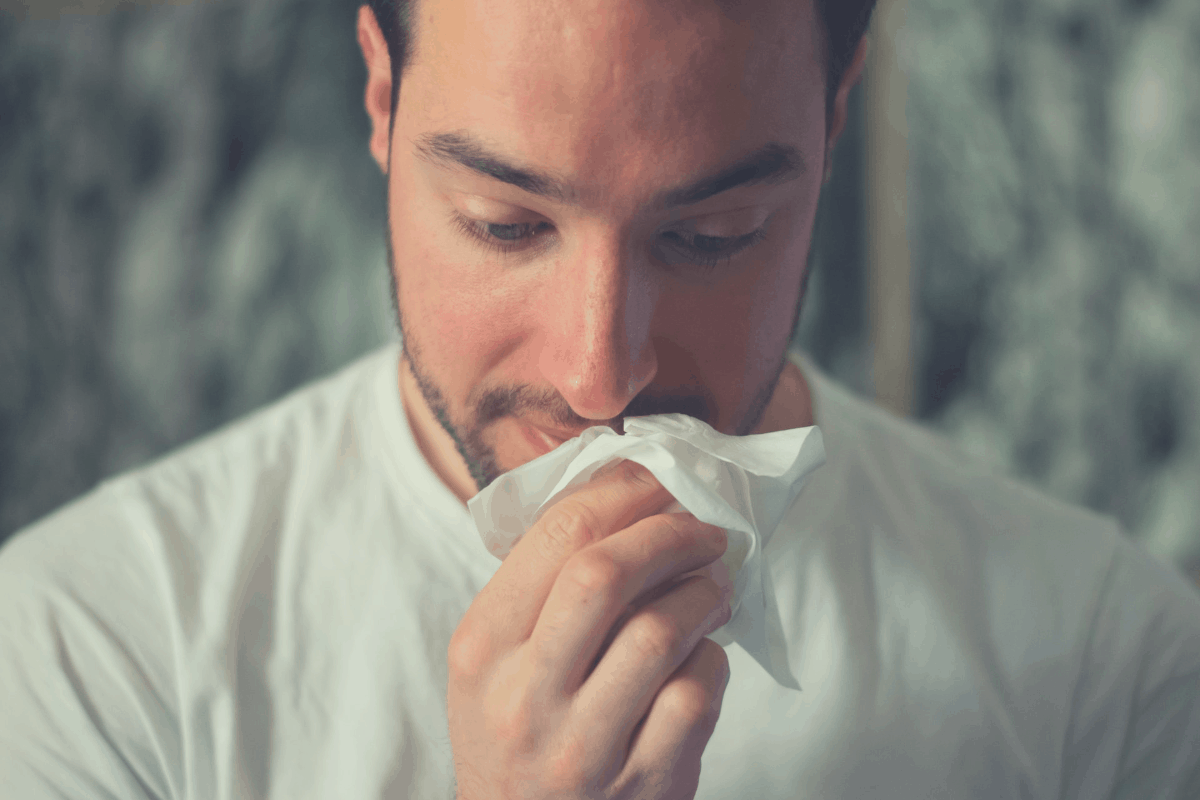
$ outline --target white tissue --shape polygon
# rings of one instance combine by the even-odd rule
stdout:
[[[503,560],[519,540],[553,504],[583,487],[597,470],[618,459],[628,459],[647,467],[678,502],[663,513],[686,510],[702,521],[723,528],[728,534],[728,548],[722,559],[734,585],[731,620],[708,637],[724,646],[737,642],[782,686],[800,689],[790,667],[770,575],[762,555],[767,542],[798,495],[809,475],[826,461],[821,431],[812,427],[739,437],[723,435],[702,421],[681,413],[627,418],[623,437],[607,426],[592,427],[552,451],[500,477],[467,503],[487,550]]]

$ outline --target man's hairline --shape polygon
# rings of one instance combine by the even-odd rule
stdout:
[[[391,101],[389,111],[389,139],[393,136],[400,90],[404,72],[411,67],[415,58],[418,24],[417,4],[423,0],[405,0],[407,11],[405,46],[404,56],[399,67],[389,62],[393,83]],[[821,52],[821,67],[823,71],[824,89],[826,101],[823,105],[826,133],[828,137],[832,120],[833,96],[840,87],[832,87],[831,65],[830,60],[833,47],[831,31],[828,22],[818,8],[818,0],[812,0],[816,13],[817,27],[819,31],[818,46]],[[366,0],[359,1],[370,10],[378,28],[382,31],[382,27],[373,9]],[[384,33],[385,49],[391,62],[391,42]],[[843,74],[838,77],[839,84],[846,73],[843,69]]]

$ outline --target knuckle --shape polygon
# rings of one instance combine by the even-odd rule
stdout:
[[[527,693],[517,690],[507,692],[499,693],[499,698],[493,697],[493,701],[499,700],[499,705],[488,709],[488,726],[495,735],[495,740],[503,743],[506,751],[515,756],[526,756],[537,751],[537,734],[535,714]]]
[[[643,659],[662,661],[668,660],[681,646],[683,635],[677,622],[669,615],[643,611],[635,616],[627,625],[630,641],[636,655]]]
[[[690,678],[680,678],[673,681],[660,692],[665,708],[673,718],[680,720],[689,727],[703,726],[710,722],[713,704],[713,695],[697,680]]]
[[[624,460],[621,465],[622,475],[624,480],[638,489],[655,490],[663,490],[661,484],[649,469],[641,464],[631,460]]]
[[[572,553],[582,549],[600,538],[600,522],[597,512],[582,503],[567,501],[554,507],[554,512],[545,519],[545,524],[541,529],[542,536],[537,539],[549,552],[543,554],[553,558],[561,557],[562,553]]]
[[[572,736],[566,739],[548,765],[546,775],[550,786],[562,791],[573,792],[586,785],[590,779],[588,765],[592,754],[586,742],[579,737]]]
[[[691,519],[673,514],[661,514],[656,518],[663,522],[662,528],[664,539],[663,546],[670,550],[688,553],[695,551],[697,546],[697,523]]]
[[[694,537],[698,528],[698,521],[693,517],[675,513],[663,513],[658,516],[670,531],[675,544],[684,545]]]
[[[474,683],[484,675],[491,656],[491,647],[482,637],[475,635],[471,629],[466,627],[464,622],[451,638],[447,653],[447,661],[451,679],[461,683]]]
[[[544,772],[544,778],[538,782],[546,789],[551,791],[553,796],[571,796],[577,794],[577,789],[585,784],[581,769],[576,764],[565,758],[555,758],[546,765]]]
[[[609,554],[593,550],[583,551],[569,561],[562,571],[562,577],[577,595],[587,598],[599,596],[604,603],[610,600],[618,593],[623,577],[622,570]]]

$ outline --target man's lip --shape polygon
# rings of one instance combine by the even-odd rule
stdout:
[[[555,431],[525,422],[521,422],[521,431],[541,457],[556,449],[567,440],[576,438],[581,433],[572,433],[568,431]]]
[[[574,437],[559,438],[536,426],[523,423],[521,429],[527,440],[540,456],[553,451],[566,440]]]
[[[551,439],[561,444],[563,442],[581,435],[582,431],[578,432],[572,432],[546,428],[530,424],[529,427]]]

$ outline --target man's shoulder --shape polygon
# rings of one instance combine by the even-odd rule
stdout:
[[[1089,636],[1096,628],[1101,607],[1126,606],[1124,635],[1135,636],[1168,607],[1171,619],[1193,616],[1192,621],[1179,623],[1195,637],[1200,631],[1200,595],[1176,569],[1155,559],[1125,535],[1116,519],[1056,498],[1000,472],[994,466],[970,456],[938,432],[892,415],[818,374],[815,388],[829,424],[826,435],[830,472],[821,477],[830,527],[846,535],[845,519],[869,547],[903,573],[917,575],[943,608],[974,609],[1018,637]]]
[[[373,406],[394,379],[393,348],[386,348],[141,468],[115,477],[18,532],[0,551],[0,785],[12,770],[23,780],[52,780],[61,763],[73,763],[104,780],[107,796],[164,796],[187,780],[182,763],[208,777],[229,754],[211,744],[262,722],[256,710],[292,684],[309,655],[321,666],[310,675],[313,685],[326,686],[340,661],[382,585],[419,609],[417,582],[389,579],[414,575],[404,537],[419,530],[392,496],[397,482],[383,469]]]
[[[330,375],[299,388],[280,399],[137,468],[105,480],[95,488],[15,533],[0,551],[0,584],[34,586],[77,585],[88,576],[111,582],[104,590],[112,597],[131,586],[118,575],[131,575],[152,560],[156,569],[178,568],[190,572],[204,550],[220,547],[252,529],[279,529],[268,517],[277,517],[288,496],[303,493],[308,485],[327,479],[329,471],[358,469],[366,433],[360,429],[371,380],[395,352],[389,347],[371,352]]]
[[[880,598],[887,598],[879,617],[904,630],[902,642],[919,629],[922,644],[914,662],[927,668],[937,630],[975,685],[985,686],[1031,765],[1065,796],[1150,797],[1193,796],[1200,776],[1200,725],[1200,594],[1175,568],[1156,559],[1123,534],[1117,520],[1048,496],[969,456],[940,434],[896,417],[818,375],[818,418],[827,443],[829,473],[814,476],[822,525],[815,532],[829,556],[819,564],[834,573],[829,582],[845,595],[862,585],[857,607],[869,608]],[[1183,794],[1168,793],[1167,786],[1190,786]]]
[[[302,386],[274,401],[189,442],[142,467],[119,477],[140,480],[168,479],[178,474],[208,468],[211,481],[239,475],[239,465],[256,464],[265,469],[283,462],[300,463],[305,452],[346,445],[340,439],[346,436],[348,427],[358,424],[369,407],[373,385],[383,371],[394,373],[395,347],[389,345],[370,352],[329,374]]]
[[[840,473],[844,485],[853,485],[860,495],[886,504],[890,514],[913,525],[942,523],[956,530],[987,531],[1086,531],[1088,535],[1108,536],[1114,529],[1114,520],[1089,509],[1058,499],[1001,471],[994,465],[972,456],[943,433],[911,419],[902,418],[854,394],[825,375],[815,372],[812,381],[822,416],[818,420],[827,444],[832,472]]]

